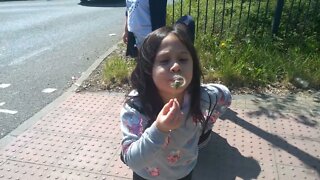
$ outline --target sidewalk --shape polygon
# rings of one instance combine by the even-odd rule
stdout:
[[[229,111],[215,125],[210,145],[200,151],[199,162],[195,170],[193,180],[226,179],[284,179],[311,179],[316,180],[320,179],[320,105],[310,97],[290,96],[283,98],[260,95],[239,95],[233,97],[234,101]],[[105,92],[95,93],[86,92],[80,93],[72,92],[63,100],[40,117],[23,132],[15,131],[6,137],[7,141],[0,150],[0,179],[26,180],[47,179],[99,179],[114,180],[131,178],[131,171],[119,159],[121,134],[119,127],[119,111],[125,95],[121,93],[109,93]]]

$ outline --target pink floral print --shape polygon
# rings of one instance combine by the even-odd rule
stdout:
[[[142,124],[143,120],[140,116],[140,119],[136,118],[131,118],[128,120],[124,121],[124,125],[128,128],[129,132],[137,135],[141,136],[143,132],[143,126]]]
[[[181,157],[181,151],[179,150],[175,150],[177,151],[171,151],[169,155],[167,156],[167,160],[169,164],[175,164]]]
[[[158,176],[160,175],[160,171],[159,168],[155,167],[149,167],[145,169],[147,170],[147,171],[150,175],[151,176],[153,177]]]
[[[212,124],[213,123],[214,124],[220,115],[220,112],[216,111],[215,112],[212,116],[209,117],[209,118]]]
[[[218,105],[222,106],[227,107],[231,105],[231,99],[226,99],[225,94],[223,93],[221,93],[221,98],[218,100],[217,105]]]

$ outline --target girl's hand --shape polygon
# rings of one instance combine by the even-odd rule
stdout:
[[[168,132],[171,130],[173,130],[179,128],[181,125],[183,117],[183,113],[180,111],[180,107],[179,103],[176,98],[174,99],[170,99],[170,101],[164,105],[164,106],[160,112],[159,113],[156,120],[156,125],[159,130],[164,132]]]

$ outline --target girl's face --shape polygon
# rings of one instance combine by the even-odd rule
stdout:
[[[185,45],[181,43],[181,42],[174,34],[170,33],[168,36],[163,39],[161,43],[158,51],[156,55],[153,67],[152,73],[152,77],[161,97],[165,99],[171,98],[183,95],[186,89],[189,85],[192,79],[193,73],[193,61],[191,55]],[[175,82],[175,78],[178,74],[183,77],[185,82],[182,86],[178,87],[174,87],[171,85]]]

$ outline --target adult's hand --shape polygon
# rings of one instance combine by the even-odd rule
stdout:
[[[122,39],[125,44],[129,43],[128,42],[128,31],[125,31],[122,36]]]

